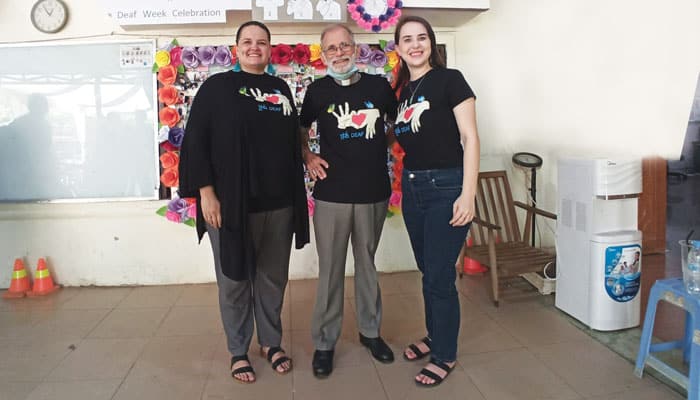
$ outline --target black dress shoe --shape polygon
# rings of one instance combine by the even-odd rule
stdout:
[[[394,355],[392,351],[389,346],[385,343],[381,337],[371,338],[366,337],[361,334],[359,335],[361,344],[368,348],[375,359],[380,362],[385,363],[392,363],[394,360]]]
[[[334,350],[315,350],[313,357],[312,366],[314,376],[321,379],[326,378],[330,375],[333,369],[333,362]]]

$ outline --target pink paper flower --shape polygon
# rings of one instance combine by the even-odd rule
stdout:
[[[389,201],[390,206],[400,206],[401,202],[402,196],[401,192],[395,191],[391,194]]]
[[[192,218],[196,218],[196,204],[191,204],[187,209],[187,217]]]
[[[168,220],[172,222],[180,223],[181,222],[180,218],[180,214],[174,211],[168,210],[165,215]]]
[[[178,46],[173,48],[170,51],[170,56],[171,64],[175,67],[177,67],[182,64],[182,47]]]
[[[311,197],[307,197],[307,204],[309,216],[313,216],[314,215],[315,207],[315,202],[313,198]]]

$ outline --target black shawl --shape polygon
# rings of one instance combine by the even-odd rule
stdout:
[[[191,108],[180,153],[179,176],[179,193],[181,197],[197,197],[197,232],[200,243],[206,230],[200,202],[199,189],[212,184],[221,205],[222,226],[220,230],[220,256],[222,271],[229,278],[237,281],[246,280],[255,269],[254,251],[248,229],[248,200],[257,193],[257,173],[253,170],[247,141],[249,127],[236,110],[240,109],[237,96],[239,74],[230,71],[212,76],[206,80],[198,91]],[[292,122],[289,129],[294,138],[294,147],[295,173],[293,202],[294,214],[295,247],[299,249],[309,242],[309,224],[300,141],[298,136],[297,121]]]

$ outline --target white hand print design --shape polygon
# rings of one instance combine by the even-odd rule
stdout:
[[[252,96],[256,101],[261,102],[267,102],[272,104],[281,105],[283,110],[283,114],[286,116],[290,115],[292,111],[292,107],[290,101],[287,97],[280,93],[264,93],[259,89],[250,89],[244,93],[248,96]]]
[[[332,113],[338,120],[338,128],[343,129],[350,127],[357,129],[365,128],[365,138],[370,139],[374,137],[376,133],[375,123],[380,116],[379,109],[366,109],[349,111],[349,105],[347,101],[343,105],[339,106],[337,114],[334,110]]]
[[[415,103],[410,106],[407,105],[408,99],[399,106],[396,124],[403,123],[409,124],[410,122],[412,133],[417,133],[421,126],[420,117],[426,110],[430,109],[430,103],[428,100]]]

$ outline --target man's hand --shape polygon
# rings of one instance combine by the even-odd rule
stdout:
[[[314,180],[321,179],[321,180],[325,179],[327,175],[326,170],[330,165],[322,158],[309,150],[305,150],[304,153],[304,159],[307,170],[310,176]]]

